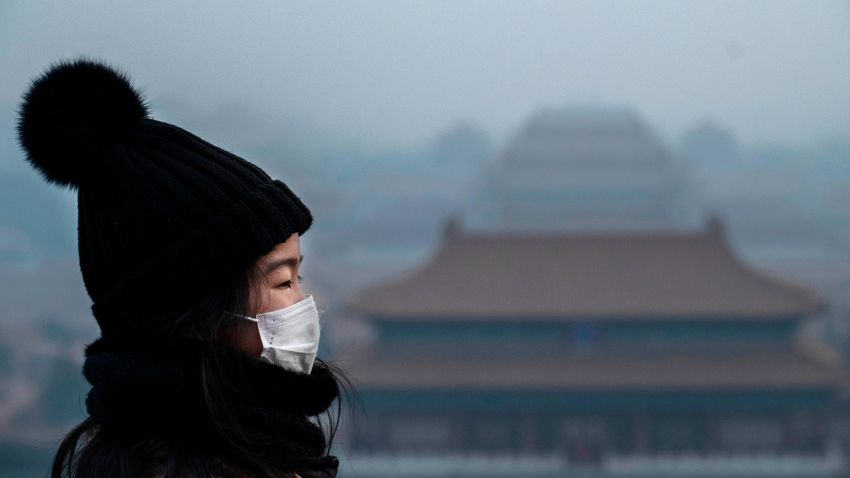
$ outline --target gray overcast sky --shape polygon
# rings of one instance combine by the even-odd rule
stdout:
[[[29,79],[58,58],[83,53],[103,58],[127,69],[148,91],[158,117],[207,125],[198,133],[207,134],[218,126],[234,135],[265,137],[281,122],[308,124],[327,135],[383,147],[417,144],[459,119],[472,120],[500,139],[539,106],[580,104],[631,105],[638,108],[668,139],[702,116],[716,117],[748,141],[801,141],[824,135],[850,134],[850,1],[551,2],[439,1],[308,2],[256,1],[6,1],[0,7],[1,124],[10,124],[13,110]]]

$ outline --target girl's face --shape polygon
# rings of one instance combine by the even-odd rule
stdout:
[[[305,296],[301,289],[299,272],[302,258],[300,251],[300,241],[298,233],[294,233],[286,241],[279,244],[269,253],[258,260],[257,264],[260,270],[265,273],[266,281],[256,277],[256,283],[250,287],[249,302],[249,316],[253,317],[258,314],[283,308],[303,300]],[[257,323],[246,320],[240,320],[236,326],[235,335],[235,342],[238,349],[250,355],[258,357],[262,351],[262,346]]]

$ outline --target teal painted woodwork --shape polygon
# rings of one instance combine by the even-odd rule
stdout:
[[[551,343],[555,342],[590,345],[596,343],[621,344],[635,342],[679,343],[693,341],[727,342],[732,341],[783,342],[790,340],[799,322],[799,318],[789,318],[766,320],[726,319],[694,320],[656,319],[547,321],[533,320],[499,321],[453,320],[449,319],[393,320],[385,318],[375,320],[379,340],[392,343],[399,342],[441,343],[462,342],[491,343],[513,343],[522,342]]]

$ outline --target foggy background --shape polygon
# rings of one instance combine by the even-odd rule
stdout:
[[[737,255],[754,266],[811,288],[830,301],[830,312],[811,322],[812,333],[843,355],[850,316],[850,5],[845,1],[438,2],[176,2],[13,1],[0,4],[0,378],[0,473],[34,476],[43,470],[61,436],[83,417],[86,385],[80,373],[83,345],[98,336],[77,264],[75,195],[44,182],[25,162],[15,139],[16,108],[30,80],[55,61],[82,54],[105,60],[128,72],[150,101],[153,117],[180,126],[255,163],[286,182],[312,209],[317,222],[302,240],[305,285],[329,310],[322,352],[332,357],[371,338],[369,325],[344,309],[344,301],[363,289],[402,276],[434,254],[448,218],[457,215],[486,229],[486,190],[500,163],[535,122],[561,116],[603,124],[625,118],[639,122],[668,154],[677,212],[674,228],[697,231],[711,217],[719,218]],[[556,230],[582,232],[575,224],[547,224]]]

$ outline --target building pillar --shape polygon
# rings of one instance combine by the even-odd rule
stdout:
[[[638,413],[633,416],[632,423],[632,449],[634,454],[647,454],[650,450],[649,425],[647,416],[643,413]]]
[[[519,451],[523,453],[534,453],[538,452],[538,441],[537,439],[538,429],[535,416],[529,415],[525,415],[520,419],[519,438]]]
[[[783,451],[796,451],[798,447],[798,439],[797,432],[794,421],[791,416],[786,414],[782,418],[783,430],[782,445]]]
[[[451,444],[452,448],[451,452],[467,451],[468,447],[467,431],[470,425],[469,421],[465,417],[463,413],[453,416],[451,432]]]

